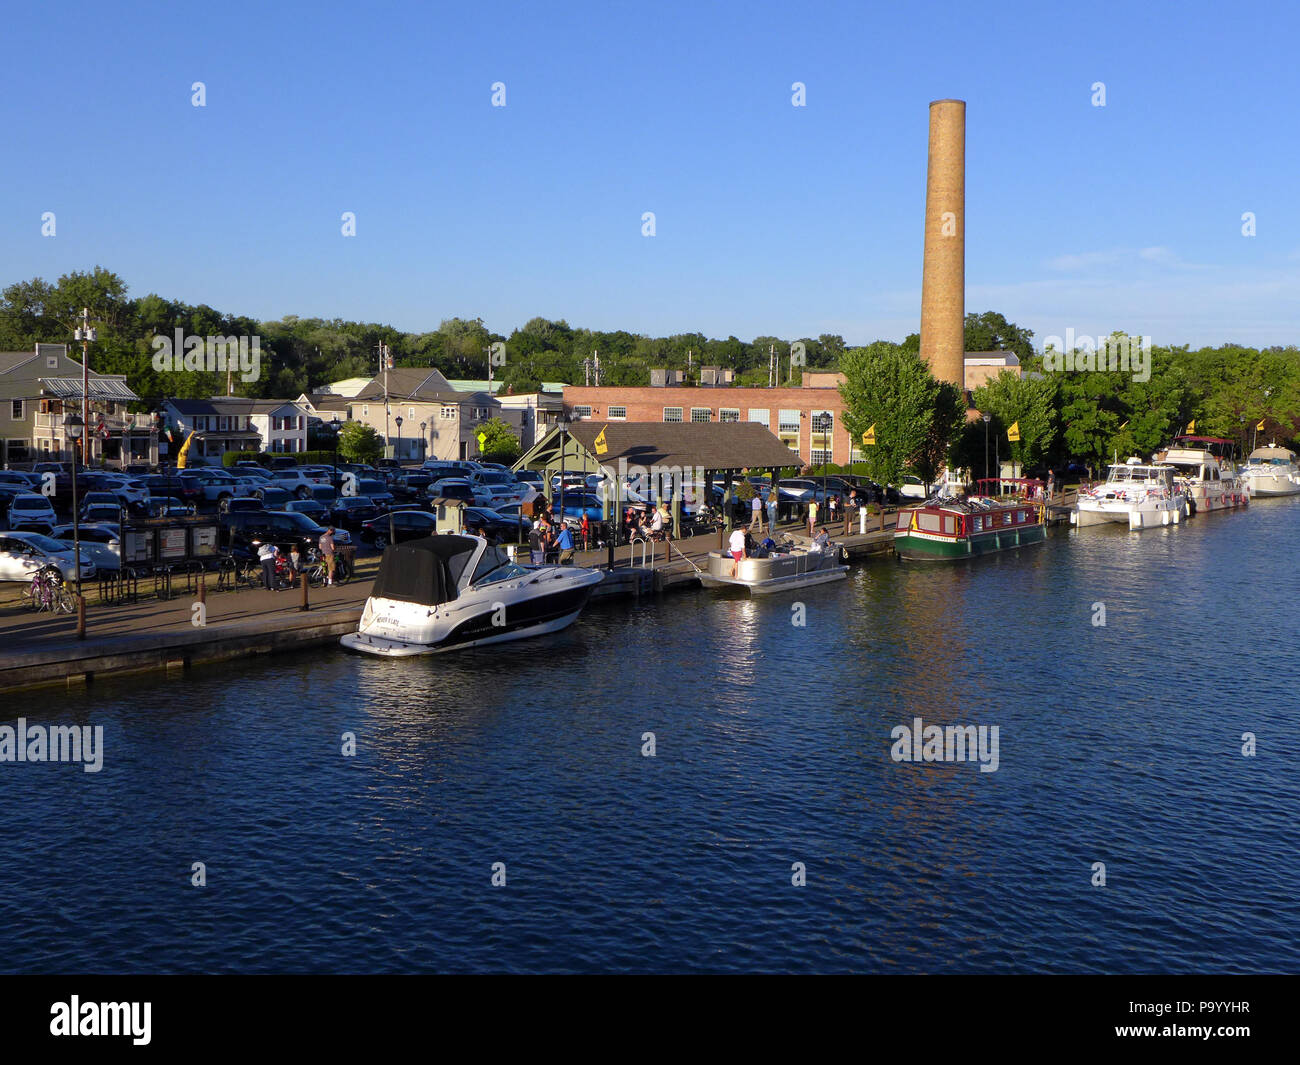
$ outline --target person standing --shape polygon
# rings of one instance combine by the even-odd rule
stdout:
[[[258,548],[258,556],[261,567],[263,582],[265,590],[275,590],[275,577],[276,559],[278,552],[276,546],[270,543],[259,543]]]
[[[588,515],[584,508],[581,520],[581,537],[583,544],[585,550],[589,549],[590,525]]]
[[[528,534],[531,565],[543,565],[545,561],[544,519],[539,515],[532,525]]]
[[[562,524],[556,539],[556,546],[559,552],[558,561],[560,565],[572,565],[574,557],[574,543],[572,533],[567,524]]]
[[[745,526],[736,526],[730,536],[729,545],[733,560],[732,573],[733,578],[738,575],[738,563],[745,558],[746,530]]]
[[[756,487],[751,506],[751,527],[758,532],[762,532],[762,513],[763,507],[761,494]]]
[[[331,587],[334,583],[334,579],[336,560],[336,546],[333,526],[329,526],[319,540],[319,549],[323,557],[326,569],[326,585]]]
[[[808,505],[808,512],[807,516],[809,532],[809,536],[812,537],[815,528],[819,506],[815,496],[810,501]]]
[[[776,527],[778,512],[778,504],[779,492],[774,480],[769,491],[767,507],[768,515],[768,531],[769,535],[774,534]]]
[[[300,546],[295,542],[291,548],[288,563],[291,587],[296,586],[298,578],[304,569]]]

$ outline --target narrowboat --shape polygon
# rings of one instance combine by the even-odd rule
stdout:
[[[1003,479],[976,482],[976,493],[958,499],[934,497],[917,506],[898,510],[895,537],[895,551],[905,560],[946,560],[966,558],[1043,542],[1046,538],[1045,505],[1041,498],[1042,483],[1030,479]],[[982,493],[986,487],[1001,493],[1010,487],[1014,494],[987,495]]]

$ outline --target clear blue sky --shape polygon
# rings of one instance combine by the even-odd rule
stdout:
[[[5,163],[0,181],[0,283],[103,265],[123,275],[135,296],[150,292],[266,319],[296,314],[384,322],[411,331],[434,329],[445,316],[477,317],[505,334],[536,314],[594,328],[739,336],[842,334],[851,343],[900,338],[918,328],[928,102],[948,96],[967,100],[967,310],[994,309],[1043,335],[1128,330],[1164,343],[1300,343],[1300,65],[1294,57],[1300,19],[1291,3],[881,4],[811,3],[333,4],[126,3],[9,6],[4,16],[6,61],[0,71]],[[340,236],[342,212],[356,212],[357,237]],[[43,211],[56,212],[57,237],[40,236]],[[191,107],[192,82],[206,83],[207,107]],[[807,84],[807,107],[790,106],[793,82]],[[506,108],[491,107],[491,84],[506,83]],[[657,236],[641,236],[642,212],[656,212]],[[1107,107],[1091,106],[1093,82],[1106,83]],[[1244,211],[1256,213],[1257,237],[1241,236]]]

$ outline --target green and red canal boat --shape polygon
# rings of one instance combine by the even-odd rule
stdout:
[[[1042,542],[1046,539],[1045,504],[1040,480],[1004,478],[976,481],[974,493],[958,498],[930,498],[920,505],[898,510],[894,548],[901,558],[909,560],[947,560],[967,558]]]

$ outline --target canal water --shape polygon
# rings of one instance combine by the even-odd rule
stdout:
[[[1209,514],[1173,530],[1055,530],[1045,545],[964,564],[867,563],[841,584],[755,602],[699,592],[591,607],[574,629],[555,637],[422,660],[384,663],[329,650],[238,662],[177,677],[98,683],[90,692],[1,695],[0,723],[103,725],[105,758],[98,774],[67,764],[0,764],[0,917],[3,971],[184,972],[451,971],[1295,972],[1300,966],[1300,715],[1296,703],[1300,625],[1291,557],[1300,538],[1300,501],[1260,501],[1244,513]],[[997,762],[895,761],[894,728],[930,724],[998,728]]]

